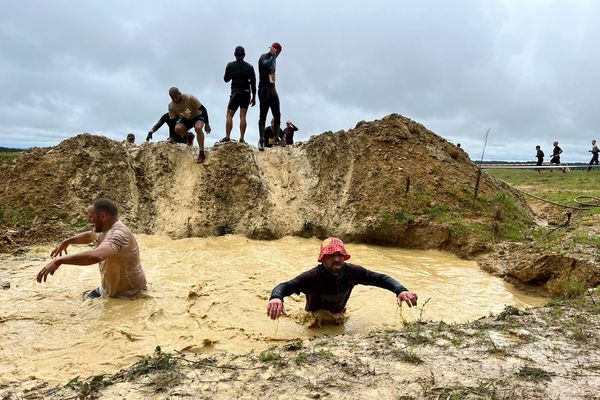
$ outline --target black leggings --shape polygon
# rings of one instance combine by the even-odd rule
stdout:
[[[265,125],[267,115],[270,107],[274,122],[277,129],[280,125],[281,114],[280,111],[280,103],[279,98],[277,92],[274,88],[260,88],[258,93],[260,104],[259,125]]]

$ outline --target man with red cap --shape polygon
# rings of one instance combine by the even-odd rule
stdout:
[[[289,281],[281,283],[273,289],[267,308],[267,315],[273,320],[285,313],[283,298],[292,294],[304,293],[306,297],[305,311],[325,310],[334,313],[344,313],[346,304],[354,286],[361,284],[380,287],[392,291],[396,296],[396,301],[400,307],[403,301],[410,307],[417,305],[417,294],[410,291],[395,279],[387,275],[368,270],[358,265],[345,263],[351,257],[346,250],[342,241],[334,236],[322,241],[318,260],[320,264]]]
[[[282,48],[281,44],[274,42],[270,47],[268,52],[260,56],[258,64],[259,76],[258,94],[260,103],[259,118],[259,150],[264,150],[265,139],[264,135],[266,118],[270,108],[275,124],[275,137],[279,137],[280,123],[281,116],[280,109],[280,101],[275,86],[276,59],[281,52]]]

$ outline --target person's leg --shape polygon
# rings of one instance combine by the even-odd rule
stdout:
[[[204,136],[203,132],[204,122],[201,120],[199,120],[195,122],[194,126],[195,132],[196,130],[196,135],[199,148],[199,155],[197,161],[198,163],[202,163],[205,161],[206,155],[205,157],[204,146]]]
[[[247,108],[240,108],[240,141],[241,143],[245,143],[244,136],[245,138],[245,133],[247,126],[247,122],[246,118],[247,112]]]
[[[233,118],[235,114],[235,110],[229,109],[227,109],[226,122],[226,135],[225,137],[226,141],[229,141],[233,124]]]
[[[258,95],[259,93],[259,120],[258,124],[259,130],[259,150],[264,150],[264,136],[265,124],[267,115],[269,108],[268,97],[264,90],[259,90]]]
[[[280,132],[280,124],[281,120],[280,103],[279,98],[277,92],[274,90],[271,95],[270,102],[270,106],[273,117],[274,123],[274,133],[276,140],[279,140]]]
[[[180,136],[181,137],[187,137],[188,129],[185,124],[180,122],[175,125],[175,134]]]

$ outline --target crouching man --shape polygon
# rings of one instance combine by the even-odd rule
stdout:
[[[337,238],[331,237],[321,243],[318,260],[320,264],[289,281],[281,283],[273,289],[267,308],[267,315],[274,320],[285,313],[283,298],[292,294],[304,293],[306,297],[305,310],[310,312],[325,310],[335,314],[342,314],[346,311],[345,307],[354,286],[361,284],[380,287],[392,291],[396,296],[396,301],[400,307],[403,301],[410,307],[417,305],[417,294],[409,291],[405,287],[392,277],[366,269],[358,265],[345,263],[351,257],[347,252],[342,241]]]
[[[107,198],[100,198],[86,208],[88,220],[92,225],[93,229],[64,240],[51,252],[52,259],[37,275],[37,282],[46,281],[48,275],[53,275],[62,264],[79,265],[90,265],[98,263],[101,277],[101,286],[87,294],[91,298],[104,296],[115,297],[133,297],[146,288],[146,279],[140,260],[139,249],[135,238],[129,228],[120,221],[116,204]],[[67,254],[67,249],[70,244],[87,244],[92,242],[96,244],[96,248],[73,254]]]

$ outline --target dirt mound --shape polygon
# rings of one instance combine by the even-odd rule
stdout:
[[[166,233],[173,237],[207,236],[234,233],[261,239],[279,238],[285,235],[318,236],[336,235],[348,240],[409,247],[446,249],[462,255],[472,255],[488,249],[490,240],[515,235],[532,221],[528,207],[498,181],[484,174],[481,179],[478,199],[473,194],[478,169],[463,151],[414,121],[396,114],[372,122],[359,122],[354,129],[314,136],[308,142],[257,152],[254,147],[235,142],[217,145],[208,150],[205,165],[194,164],[194,149],[164,142],[135,146],[88,134],[82,134],[61,143],[57,147],[29,150],[0,168],[0,225],[3,249],[26,244],[54,241],[85,226],[82,212],[87,203],[102,195],[114,199],[120,207],[122,219],[136,231],[147,233]]]

